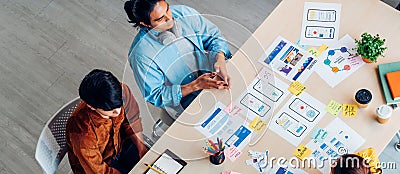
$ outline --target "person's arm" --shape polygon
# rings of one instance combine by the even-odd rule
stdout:
[[[131,139],[138,149],[139,155],[140,158],[144,156],[144,155],[147,151],[147,149],[144,143],[144,139],[142,133],[143,129],[141,120],[139,107],[134,97],[131,92],[131,91],[127,85],[122,83],[123,94],[124,108],[126,119],[121,125],[123,129]]]
[[[229,85],[230,78],[227,72],[226,65],[226,60],[231,58],[232,56],[227,43],[226,39],[222,36],[221,32],[218,27],[206,18],[201,15],[195,10],[187,6],[187,9],[193,16],[186,18],[191,21],[192,25],[199,34],[200,38],[201,37],[204,48],[208,51],[211,58],[215,58],[216,63],[214,65],[216,72],[220,74],[227,85]]]
[[[185,96],[191,93],[201,89],[228,89],[228,86],[224,86],[224,82],[223,81],[219,81],[214,78],[217,74],[215,73],[205,73],[197,78],[197,79],[190,83],[185,85],[182,85],[181,89],[182,93],[182,96]]]
[[[216,64],[215,62],[214,67],[217,73],[220,74],[223,79],[225,83],[228,87],[229,89],[230,81],[230,77],[227,72],[226,63],[226,61],[225,56],[223,52],[218,52],[216,55]]]
[[[127,119],[124,119],[123,123],[121,125],[121,130],[125,132],[136,146],[138,150],[139,157],[142,158],[147,152],[147,148],[144,143],[144,140],[142,132],[143,131],[137,132],[132,131],[134,130],[130,124]]]
[[[216,57],[216,54],[221,53],[223,53],[226,58],[227,59],[231,58],[231,54],[226,40],[222,35],[222,34],[219,28],[213,23],[206,18],[199,14],[195,9],[188,7],[187,7],[190,12],[188,12],[194,16],[186,18],[189,20],[193,20],[191,22],[196,31],[198,31],[199,35],[201,38],[205,49],[211,52],[214,55],[211,57]]]
[[[181,89],[181,85],[175,85],[169,84],[167,85],[165,81],[165,77],[163,73],[152,60],[141,55],[130,55],[129,59],[134,75],[137,84],[146,102],[152,103],[155,107],[174,106],[178,106],[182,97]]]
[[[73,152],[76,156],[85,172],[86,173],[93,173],[93,174],[97,173],[112,174],[110,173],[116,174],[114,173],[119,174],[120,172],[116,169],[107,165],[103,160],[102,155],[99,150],[97,144],[95,136],[93,132],[87,132],[83,133],[71,133],[70,135],[71,139],[70,140],[73,148]]]

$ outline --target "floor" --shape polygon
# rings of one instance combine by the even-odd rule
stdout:
[[[41,169],[34,158],[36,144],[43,127],[49,118],[63,105],[77,96],[77,88],[84,75],[94,68],[106,69],[112,71],[117,77],[130,85],[139,103],[145,127],[145,134],[151,137],[151,127],[157,118],[159,111],[143,102],[133,80],[131,70],[126,65],[128,48],[137,30],[129,26],[123,7],[123,0],[9,0],[0,0],[0,69],[0,111],[0,138],[0,174],[7,173],[42,173]],[[185,4],[196,9],[219,26],[227,39],[233,52],[237,50],[274,9],[281,0],[247,0],[245,4],[238,1],[220,0],[204,0],[200,1],[192,0],[170,0],[170,4]],[[393,146],[395,138],[380,156],[381,160],[396,160],[399,166],[400,152],[395,152]],[[70,171],[68,165],[61,165],[61,169],[56,173],[66,173]],[[397,6],[396,1],[384,1],[393,6]]]

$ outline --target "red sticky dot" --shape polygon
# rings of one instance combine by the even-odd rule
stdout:
[[[316,30],[315,32],[314,30],[313,34],[317,34]]]
[[[304,109],[304,106],[300,106],[300,109]]]

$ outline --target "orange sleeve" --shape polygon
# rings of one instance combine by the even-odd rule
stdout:
[[[99,173],[110,174],[120,174],[120,172],[116,169],[109,166],[104,162],[101,154],[96,144],[97,144],[95,138],[90,134],[92,133],[86,133],[85,135],[76,133],[73,133],[69,136],[73,138],[71,138],[71,143],[73,148],[73,152],[76,156],[78,158],[79,162],[84,170],[86,174],[95,174]]]
[[[121,83],[122,87],[123,98],[124,104],[123,103],[125,115],[130,125],[134,132],[134,133],[138,133],[143,131],[142,123],[141,121],[139,107],[136,100],[135,99],[131,92],[131,91],[127,85],[123,83]]]

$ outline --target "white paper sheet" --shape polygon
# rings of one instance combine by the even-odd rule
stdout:
[[[300,45],[308,45],[319,46],[323,44],[330,44],[337,41],[338,39],[340,22],[341,4],[333,3],[323,3],[309,2],[305,2],[304,7],[302,27],[300,41]]]
[[[255,79],[249,84],[244,92],[231,104],[230,108],[235,108],[233,112],[237,115],[239,115],[246,119],[246,126],[250,127],[250,123],[257,117],[266,124],[265,128],[261,130],[254,131],[251,138],[251,144],[255,143],[262,137],[266,130],[268,126],[271,117],[275,110],[289,94],[288,85],[274,76],[274,72],[270,69],[265,67],[260,70],[260,71]]]
[[[355,153],[358,148],[365,142],[365,139],[362,137],[355,131],[341,120],[337,118],[329,124],[326,128],[328,133],[326,137],[323,142],[319,142],[315,140],[311,140],[306,146],[312,150],[313,150],[312,154],[308,157],[313,158],[318,162],[318,166],[325,166],[318,169],[323,173],[330,173],[331,162],[335,161],[339,156],[348,153]],[[326,164],[322,165],[323,161]],[[327,160],[321,160],[325,158]]]
[[[179,163],[167,154],[165,153],[163,153],[160,157],[152,166],[165,174],[174,174],[178,173],[179,170],[184,167]],[[150,169],[145,173],[148,174],[158,174],[157,172],[151,169]]]
[[[338,43],[331,46],[323,53],[321,55],[320,60],[317,65],[315,71],[319,76],[327,82],[329,86],[334,87],[346,78],[356,71],[366,63],[359,56],[355,56],[355,51],[352,49],[356,47],[355,40],[348,35],[346,35],[340,39]]]
[[[234,103],[238,104],[243,110],[239,113],[246,117],[246,120],[253,120],[257,115],[261,119],[265,121],[272,115],[274,111],[288,95],[289,93],[288,89],[288,85],[282,81],[276,78],[274,80],[267,82],[262,80],[256,77],[249,85],[245,91],[240,95]]]
[[[243,149],[249,142],[253,131],[249,128],[243,125],[247,124],[244,119],[239,116],[230,116],[224,111],[226,107],[223,103],[218,102],[200,121],[198,126],[195,126],[195,129],[202,133],[206,137],[215,141],[217,137],[222,139],[226,146],[235,145],[239,150]]]
[[[312,56],[311,54],[294,44],[280,36],[278,36],[265,52],[265,54],[257,60],[262,64],[270,68],[275,72],[281,76],[291,81],[295,81],[296,80],[300,82],[304,83],[314,70],[314,66],[317,62],[317,59]]]
[[[325,105],[305,92],[303,92],[299,97],[292,96],[286,104],[282,108],[273,118],[270,124],[269,128],[293,145],[297,147],[301,142],[309,133],[313,128],[326,113],[325,109]]]

